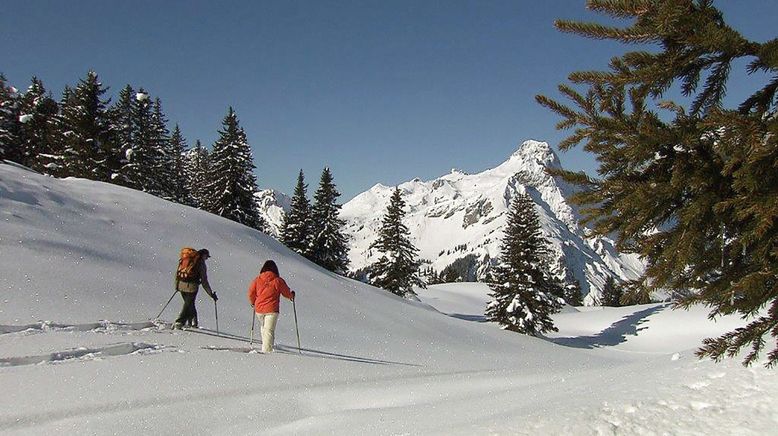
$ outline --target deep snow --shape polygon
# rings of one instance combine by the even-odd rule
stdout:
[[[567,312],[555,316],[561,332],[543,340],[506,332],[479,318],[487,291],[482,285],[449,285],[420,291],[421,303],[399,299],[388,293],[324,271],[285,249],[270,237],[212,215],[120,187],[78,179],[57,180],[0,163],[0,411],[0,432],[16,434],[719,434],[770,434],[778,422],[775,372],[761,367],[742,368],[737,361],[697,361],[692,351],[701,338],[741,324],[735,318],[709,323],[701,309],[681,313],[660,305]],[[202,332],[174,332],[150,322],[171,295],[177,252],[184,244],[210,249],[209,276],[218,296],[220,337],[214,331],[214,304],[201,292],[198,304]],[[278,354],[247,353],[251,314],[245,289],[263,261],[272,257],[294,291],[303,353],[298,353],[291,303],[283,300],[277,335]],[[170,322],[182,305],[177,295],[162,317]]]

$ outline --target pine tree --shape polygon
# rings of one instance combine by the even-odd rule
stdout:
[[[186,156],[188,152],[186,141],[178,125],[176,124],[172,134],[168,141],[168,155],[170,156],[171,172],[172,177],[171,184],[173,200],[180,204],[190,205],[191,206],[195,204],[189,189],[188,179],[186,166],[187,162]]]
[[[135,187],[132,177],[134,170],[130,165],[134,164],[129,160],[132,155],[134,134],[133,110],[135,97],[135,91],[128,83],[120,92],[117,100],[114,106],[109,109],[108,114],[111,128],[112,158],[112,166],[114,166],[109,177],[112,182],[121,185],[129,187]]]
[[[121,171],[120,177],[123,185],[161,197],[163,192],[159,172],[162,160],[162,152],[159,148],[155,126],[152,103],[148,94],[141,88],[133,97],[131,111],[131,126],[129,130],[131,134],[130,148],[125,153],[126,162]]]
[[[413,286],[425,287],[424,283],[419,276],[420,263],[417,258],[418,249],[414,246],[410,239],[410,232],[402,221],[405,215],[404,207],[406,205],[399,187],[395,188],[382,221],[382,226],[377,240],[370,245],[370,249],[376,249],[381,255],[380,259],[370,267],[371,281],[373,285],[387,290],[397,295],[407,297],[416,295]]]
[[[621,307],[622,305],[621,301],[623,293],[622,287],[618,284],[612,276],[608,276],[605,283],[603,288],[602,293],[600,300],[602,306]]]
[[[501,243],[501,254],[498,265],[493,269],[490,284],[492,301],[487,305],[486,314],[487,319],[498,323],[502,328],[521,333],[536,335],[549,331],[557,331],[550,316],[559,310],[563,302],[561,286],[542,266],[548,264],[548,243],[542,235],[538,216],[531,198],[526,193],[518,193],[514,198],[508,213],[504,236]]]
[[[767,357],[768,367],[778,363],[778,192],[778,118],[775,113],[778,105],[778,43],[774,40],[763,43],[748,40],[728,25],[711,1],[589,0],[589,9],[632,22],[624,28],[568,21],[557,21],[558,29],[596,39],[607,39],[635,44],[652,44],[651,51],[633,51],[612,59],[608,71],[576,72],[569,76],[575,87],[563,83],[559,90],[574,103],[577,109],[540,95],[537,100],[564,118],[557,127],[576,129],[559,147],[565,150],[582,143],[584,149],[597,155],[600,179],[594,180],[579,174],[566,174],[567,178],[588,188],[575,200],[589,205],[588,218],[598,234],[618,233],[619,248],[640,254],[649,264],[642,279],[633,284],[645,297],[653,289],[666,289],[685,297],[678,303],[681,308],[700,303],[712,308],[710,317],[739,313],[748,324],[714,339],[707,339],[697,354],[718,360],[736,355],[744,348],[751,347],[743,362],[748,366],[760,357],[768,334],[773,336],[773,348]],[[736,108],[725,108],[723,99],[731,70],[747,64],[746,73],[763,72],[763,79],[754,78],[755,88]],[[676,102],[664,101],[666,92],[676,84],[691,101],[688,109]]]
[[[204,148],[199,140],[197,140],[193,149],[187,153],[187,159],[185,168],[188,191],[191,195],[193,206],[201,209],[206,210],[208,199],[207,186],[210,173],[209,155],[208,150]]]
[[[250,148],[244,131],[240,126],[237,116],[231,106],[223,121],[219,139],[215,142],[210,158],[210,169],[206,210],[221,216],[265,232],[265,222],[259,214],[254,194],[257,192],[257,181],[253,172],[255,168]]]
[[[178,173],[180,159],[176,156],[178,149],[174,150],[170,142],[170,133],[167,127],[167,120],[162,109],[161,101],[157,96],[152,104],[151,123],[151,135],[152,147],[156,151],[157,159],[153,168],[152,176],[156,182],[159,190],[157,194],[159,197],[172,201],[177,201],[177,195],[180,191]]]
[[[0,73],[0,159],[5,159],[19,163],[22,161],[22,152],[19,135],[19,97],[16,89],[6,84],[6,78]]]
[[[63,132],[65,139],[64,162],[67,175],[98,180],[108,180],[109,175],[106,171],[106,165],[107,154],[104,147],[109,141],[110,127],[106,110],[106,106],[111,100],[101,100],[107,89],[103,87],[94,71],[89,71],[86,78],[81,80],[74,90],[66,92],[66,98],[62,105]]]
[[[281,231],[281,240],[287,247],[300,254],[305,254],[311,234],[311,207],[307,195],[307,185],[304,180],[304,174],[301,168],[299,173],[293,196],[291,200],[290,211],[284,215]]]
[[[565,286],[564,291],[564,299],[567,304],[571,306],[583,306],[582,289],[579,281],[575,279],[571,279]]]
[[[329,168],[324,168],[321,177],[319,186],[314,196],[314,202],[311,215],[312,219],[311,236],[307,251],[307,257],[317,264],[331,271],[342,274],[346,272],[349,260],[347,256],[348,250],[346,236],[342,233],[345,222],[338,217],[341,205],[337,204],[337,199],[340,195],[333,182],[333,178]]]
[[[33,77],[27,92],[20,98],[19,111],[19,117],[20,123],[18,136],[22,152],[21,163],[41,173],[57,175],[61,172],[61,139],[58,134],[59,130],[59,122],[58,105],[47,92],[42,82],[37,77]]]

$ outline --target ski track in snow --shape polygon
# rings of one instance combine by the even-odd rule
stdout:
[[[72,362],[97,361],[107,357],[114,357],[128,355],[148,355],[176,348],[174,346],[140,342],[123,342],[101,346],[79,346],[66,350],[34,355],[7,357],[0,358],[0,368],[5,368],[30,365],[67,363]],[[96,323],[68,324],[45,321],[23,325],[0,325],[0,338],[9,335],[19,336],[23,338],[33,335],[62,332],[82,332],[100,334],[123,334],[129,332],[146,332],[154,330],[159,330],[161,326],[152,322],[128,323],[115,323],[105,320]]]
[[[42,355],[5,358],[0,358],[0,367],[9,367],[47,363],[54,363],[74,361],[93,360],[97,360],[106,357],[112,357],[124,355],[139,354],[149,354],[167,348],[156,344],[134,343],[121,343],[104,347],[94,348],[81,347],[76,349],[56,352]]]

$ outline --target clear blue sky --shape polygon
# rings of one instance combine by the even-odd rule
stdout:
[[[554,18],[604,20],[584,9],[584,0],[476,0],[230,1],[69,1],[5,0],[0,17],[0,69],[12,85],[24,90],[36,74],[58,99],[64,84],[74,84],[93,68],[114,96],[127,83],[161,98],[170,122],[179,124],[190,145],[197,139],[210,146],[229,105],[234,107],[253,147],[260,188],[272,187],[291,194],[298,170],[303,168],[312,195],[324,166],[331,167],[344,202],[377,183],[392,185],[417,177],[430,180],[455,168],[474,173],[503,162],[524,139],[537,139],[556,145],[566,134],[555,130],[556,116],[534,102],[537,93],[557,96],[556,87],[571,71],[605,67],[609,58],[626,50],[623,46],[560,33],[553,26]],[[777,37],[778,1],[772,0],[717,1],[728,23],[758,42]],[[595,174],[595,160],[580,150],[559,155],[565,167]],[[738,93],[739,83],[730,84],[730,93]]]

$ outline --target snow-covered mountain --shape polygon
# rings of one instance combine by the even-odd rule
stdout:
[[[285,194],[273,189],[259,190],[255,195],[256,200],[260,214],[268,224],[271,235],[277,239],[279,237],[284,215],[289,211],[291,203],[291,198]]]
[[[469,271],[471,278],[483,278],[489,266],[499,255],[499,247],[511,199],[518,192],[528,192],[536,204],[544,233],[551,242],[555,260],[554,268],[560,277],[579,279],[588,304],[599,294],[607,277],[612,276],[625,280],[638,278],[645,267],[637,256],[621,254],[615,248],[614,241],[607,238],[587,236],[587,230],[579,223],[580,217],[576,207],[567,201],[577,188],[556,177],[548,175],[545,168],[561,168],[560,160],[547,143],[529,140],[521,144],[509,159],[495,168],[471,175],[454,169],[451,173],[430,181],[416,179],[399,185],[407,205],[405,223],[424,263],[439,272],[456,262]],[[376,237],[382,217],[394,188],[378,184],[343,205],[341,217],[347,221],[347,232],[351,238],[350,267],[355,270],[365,267],[377,259],[377,253],[372,253],[369,247]]]

